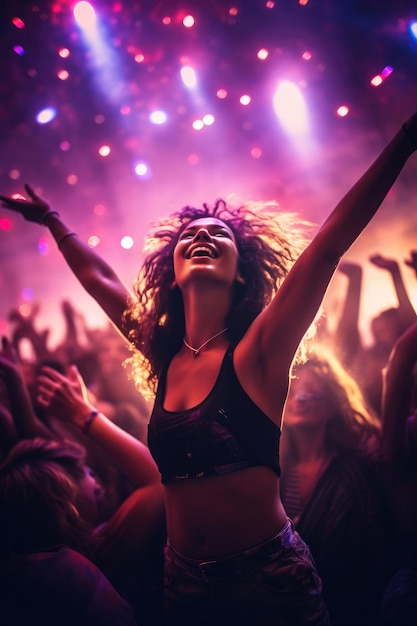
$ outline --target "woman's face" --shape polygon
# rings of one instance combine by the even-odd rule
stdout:
[[[226,224],[217,218],[208,217],[198,219],[190,222],[180,235],[173,254],[175,279],[180,289],[184,289],[188,284],[196,278],[208,278],[230,286],[240,279],[238,268],[238,253],[234,234]]]
[[[291,381],[290,388],[285,409],[284,420],[285,427],[317,427],[325,425],[332,418],[333,412],[330,399],[326,393],[319,379],[312,370],[306,369],[301,369]]]

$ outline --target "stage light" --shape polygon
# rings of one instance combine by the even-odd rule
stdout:
[[[164,111],[160,110],[156,110],[152,112],[151,112],[149,116],[150,121],[154,124],[156,125],[160,125],[164,124],[167,120],[167,115]]]
[[[196,75],[193,69],[189,66],[185,66],[181,68],[180,72],[182,81],[185,86],[189,89],[193,89],[196,87],[197,83]]]
[[[75,19],[78,25],[84,30],[88,32],[94,32],[96,25],[96,16],[95,11],[91,4],[85,1],[82,1],[77,3],[74,7],[73,11]]]
[[[278,86],[273,97],[273,107],[278,118],[285,130],[292,135],[304,135],[308,130],[308,119],[306,105],[302,94],[299,88],[293,83],[289,81],[282,81]]]
[[[36,117],[36,121],[40,124],[44,124],[48,123],[53,120],[56,116],[57,114],[56,110],[52,107],[46,107],[39,112]]]

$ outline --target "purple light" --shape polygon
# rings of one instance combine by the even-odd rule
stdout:
[[[48,107],[44,109],[43,109],[38,113],[36,117],[36,121],[40,124],[44,124],[48,123],[53,120],[56,116],[57,112],[55,111],[57,110],[52,107]]]

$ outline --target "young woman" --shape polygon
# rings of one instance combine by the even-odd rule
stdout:
[[[281,443],[281,495],[286,511],[298,531],[310,548],[322,580],[325,601],[332,626],[371,626],[377,622],[390,567],[388,550],[391,527],[387,500],[379,476],[380,422],[378,417],[370,410],[358,385],[334,356],[315,341],[306,360],[294,364],[289,392],[284,413],[285,426]]]
[[[314,318],[339,260],[371,219],[417,146],[417,113],[406,122],[366,172],[339,203],[287,274],[294,255],[285,235],[272,228],[272,217],[242,209],[230,211],[219,201],[213,210],[206,206],[200,210],[185,208],[151,235],[161,245],[146,259],[137,284],[137,298],[133,300],[112,269],[68,229],[57,212],[27,185],[28,201],[0,196],[4,207],[20,212],[27,220],[47,225],[74,274],[143,357],[137,367],[157,396],[149,427],[149,443],[164,483],[168,539],[166,554],[166,597],[167,619],[169,624],[326,624],[327,616],[321,597],[321,584],[306,545],[293,529],[280,499],[278,447],[282,414],[288,390],[290,368],[299,343]],[[106,430],[103,416],[86,417],[92,433]]]

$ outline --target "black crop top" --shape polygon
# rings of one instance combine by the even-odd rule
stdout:
[[[225,474],[255,466],[268,466],[280,477],[279,452],[280,428],[262,412],[241,387],[233,367],[233,350],[231,349],[225,354],[216,383],[206,399],[193,408],[178,412],[168,411],[163,408],[166,384],[167,367],[163,372],[159,381],[155,402],[148,429],[148,440],[149,448],[159,468],[164,484],[177,480]]]

